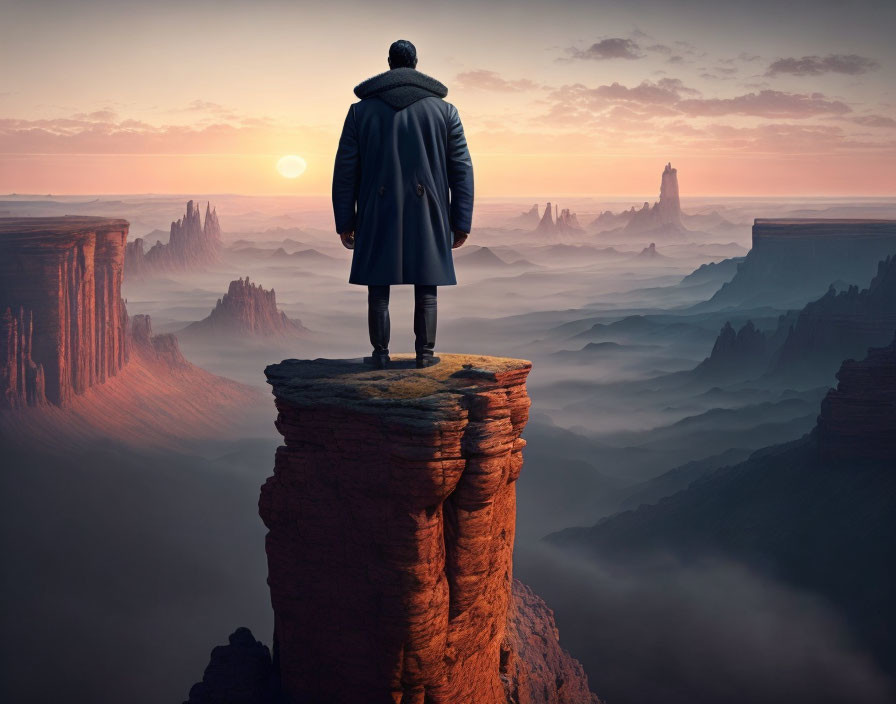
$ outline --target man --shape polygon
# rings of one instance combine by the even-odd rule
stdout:
[[[444,99],[448,89],[437,80],[416,70],[417,54],[413,44],[401,39],[390,46],[388,60],[389,70],[365,80],[353,89],[360,101],[349,106],[335,159],[332,193],[336,229],[345,247],[353,250],[349,283],[368,285],[368,325],[373,354],[364,361],[384,369],[389,361],[390,326],[388,305],[391,284],[413,284],[415,292],[414,329],[417,368],[427,367],[440,361],[434,354],[437,312],[437,286],[456,284],[451,249],[462,245],[470,232],[473,203],[473,174],[471,160],[458,111]]]

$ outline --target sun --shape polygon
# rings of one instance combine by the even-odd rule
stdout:
[[[292,179],[298,178],[306,169],[307,164],[302,157],[295,155],[285,155],[278,160],[276,167],[279,174],[285,178]]]

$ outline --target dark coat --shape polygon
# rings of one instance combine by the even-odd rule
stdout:
[[[448,89],[438,81],[412,68],[396,68],[367,79],[353,89],[361,100],[350,106],[339,142],[334,168],[332,198],[337,232],[355,231],[355,242],[349,283],[368,285],[399,284],[455,285],[456,281],[452,256],[453,230],[470,232],[473,206],[473,170],[470,156],[457,108],[443,99]]]

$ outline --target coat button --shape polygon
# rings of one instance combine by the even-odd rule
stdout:
[[[418,183],[416,187],[416,192],[418,196],[422,196],[424,193],[424,189],[423,185]]]
[[[378,190],[378,194],[381,196],[383,195],[385,190],[384,186],[381,185]]]

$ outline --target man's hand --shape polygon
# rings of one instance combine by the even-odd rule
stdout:
[[[346,249],[354,249],[354,231],[347,231],[340,234],[340,238],[343,245]]]
[[[454,235],[452,249],[456,249],[463,245],[466,240],[469,234],[467,233],[456,229],[453,233]]]

